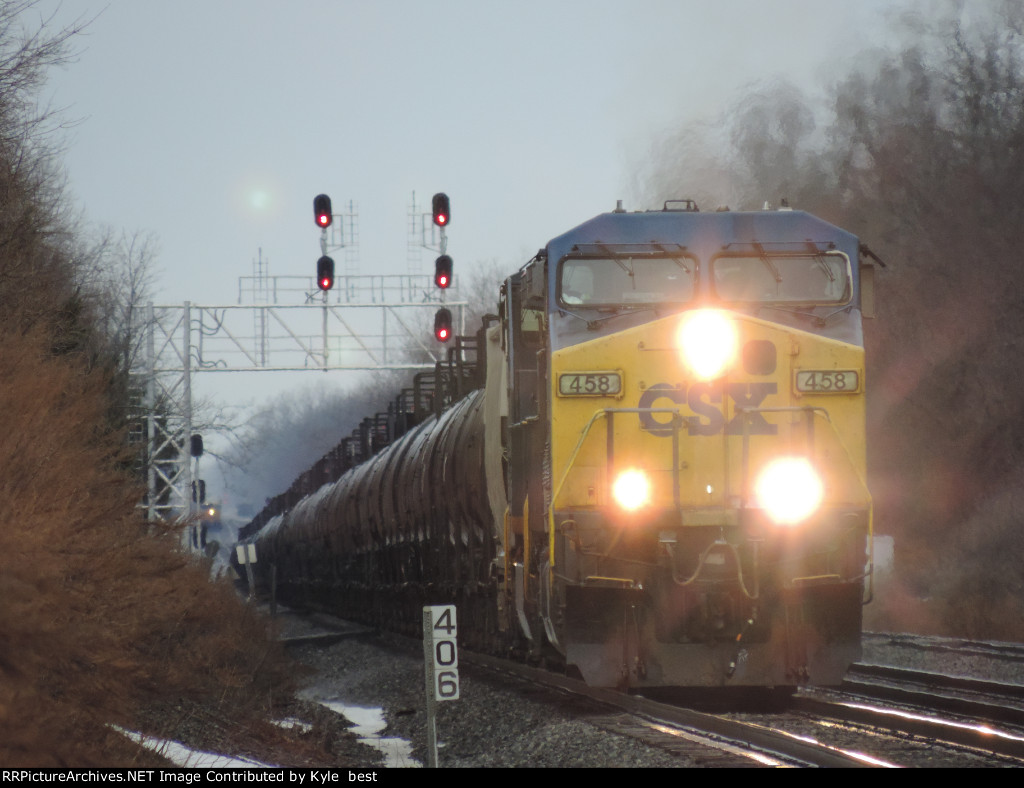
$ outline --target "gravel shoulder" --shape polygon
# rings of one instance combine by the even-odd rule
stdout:
[[[598,707],[582,710],[577,702],[566,698],[563,705],[529,697],[535,690],[524,687],[513,691],[486,675],[460,667],[460,700],[437,705],[438,765],[450,768],[573,767],[678,767],[695,765],[684,757],[644,744],[629,736],[609,732],[599,724],[608,711]],[[335,699],[350,705],[368,705],[382,708],[388,723],[383,736],[397,737],[411,743],[412,762],[396,765],[420,766],[427,762],[425,696],[422,655],[383,637],[370,640],[356,638],[345,642],[343,647],[323,649],[308,645],[295,649],[295,657],[315,671],[315,676],[300,695],[305,698]],[[591,714],[596,724],[587,721]]]
[[[279,622],[299,671],[301,690],[277,709],[276,723],[235,724],[203,708],[185,706],[162,718],[165,735],[196,750],[244,756],[270,766],[359,768],[418,767],[427,764],[425,694],[422,655],[418,645],[401,638],[377,634],[332,620],[326,629],[307,620],[282,615]],[[652,746],[620,731],[604,707],[587,707],[566,696],[553,702],[548,692],[523,685],[513,688],[494,675],[460,666],[460,700],[437,705],[438,765],[448,768],[570,767],[673,768],[713,765],[689,751]],[[1021,665],[908,647],[898,639],[874,636],[864,637],[864,661],[1017,682],[1024,681]],[[379,717],[380,729],[357,737],[350,720],[340,710],[352,717]]]

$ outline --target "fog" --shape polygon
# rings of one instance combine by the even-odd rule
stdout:
[[[858,234],[887,265],[878,277],[879,317],[866,325],[870,486],[876,501],[875,530],[895,537],[895,582],[869,611],[870,625],[970,636],[1024,638],[1024,538],[1020,526],[1024,487],[1024,373],[1018,368],[1024,348],[1024,273],[1019,263],[1024,213],[1024,7],[1017,3],[950,2],[921,4],[921,15],[905,14],[893,22],[897,45],[868,52],[820,98],[785,80],[764,81],[739,94],[729,109],[711,122],[684,124],[657,139],[642,179],[646,202],[653,207],[668,198],[693,197],[709,208],[755,209],[784,200]]]

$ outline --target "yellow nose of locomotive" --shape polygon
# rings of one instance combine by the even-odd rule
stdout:
[[[701,309],[679,313],[552,353],[552,502],[548,523],[551,555],[567,583],[567,620],[592,622],[570,631],[569,656],[592,681],[603,682],[595,645],[620,625],[606,609],[633,611],[636,628],[648,627],[644,681],[691,684],[715,681],[749,683],[798,683],[816,672],[816,680],[836,681],[841,673],[785,653],[786,643],[811,642],[818,631],[838,622],[850,654],[856,652],[870,502],[865,485],[863,354],[861,348],[731,310]],[[804,621],[807,632],[790,631],[793,621]],[[740,650],[750,655],[743,667],[734,661]]]
[[[865,504],[863,424],[863,349],[725,310],[704,309],[689,311],[555,352],[552,359],[552,466],[558,491],[555,511],[606,509],[608,513],[658,511],[662,522],[735,525],[740,510],[756,511],[771,521],[793,525],[830,506]]]

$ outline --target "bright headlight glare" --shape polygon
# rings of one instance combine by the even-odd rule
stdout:
[[[710,380],[721,376],[737,355],[738,338],[735,323],[722,312],[710,309],[690,311],[684,315],[677,334],[677,345],[686,364],[700,380]]]
[[[818,509],[824,497],[824,485],[818,473],[805,457],[783,457],[772,461],[760,473],[755,483],[754,494],[757,503],[775,523],[790,525],[803,521]]]
[[[647,474],[637,469],[627,469],[618,474],[612,485],[612,495],[616,503],[623,509],[629,511],[637,510],[650,502],[651,494],[651,486]]]

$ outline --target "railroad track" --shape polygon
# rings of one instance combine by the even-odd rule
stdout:
[[[956,720],[944,719],[936,708],[940,681],[932,674],[878,666],[862,668],[850,675],[850,684],[841,691],[801,691],[783,713],[712,714],[646,697],[587,687],[583,682],[537,668],[460,650],[460,667],[478,674],[478,680],[558,708],[571,708],[573,717],[591,726],[634,739],[680,757],[680,764],[715,766],[820,766],[827,767],[1024,765],[1024,735],[1015,734],[1010,725],[980,724],[981,714],[976,706],[968,720],[961,711]],[[882,687],[914,680],[927,686],[918,695],[894,700],[883,698]],[[945,679],[961,696],[969,689],[989,693],[1006,688],[1001,684]],[[415,654],[422,651],[419,643],[411,640],[404,648]],[[1024,690],[1013,687],[1002,695],[1019,696]],[[988,705],[995,708],[1003,702],[988,697]],[[317,642],[307,634],[301,642]],[[324,646],[333,638],[322,637]],[[393,644],[397,636],[387,636]]]
[[[859,664],[852,667],[839,691],[811,690],[794,697],[793,709],[813,715],[828,716],[847,722],[885,728],[975,749],[1024,762],[1024,686],[889,666]]]
[[[633,718],[630,725],[635,735],[665,735],[683,738],[711,747],[718,747],[742,759],[768,765],[809,766],[843,768],[885,765],[865,754],[845,752],[830,746],[806,741],[770,726],[736,720],[613,690],[590,687],[581,681],[537,668],[484,655],[463,652],[460,656],[461,663],[507,675],[511,675],[538,685],[553,688],[602,704],[610,709],[627,714]]]
[[[460,650],[459,656],[460,670],[473,670],[488,678],[489,682],[538,700],[542,693],[549,703],[561,705],[559,698],[568,698],[579,718],[596,727],[618,735],[628,736],[698,763],[716,766],[811,766],[848,768],[872,765],[869,759],[805,741],[766,725],[746,723],[611,690],[588,687],[584,682],[542,669],[511,661]],[[332,621],[315,616],[299,616],[281,636],[291,646],[312,645],[327,648],[336,646],[345,634],[366,634],[367,630],[360,627],[343,627]],[[385,641],[416,654],[421,652],[421,645],[414,640],[391,634],[383,637]]]
[[[892,703],[918,706],[929,710],[956,714],[993,722],[1006,723],[1018,726],[1024,725],[1024,686],[1014,684],[900,668],[891,666],[857,664],[852,667],[843,682],[841,689],[844,693]]]
[[[978,658],[1013,663],[1024,663],[1024,644],[995,641],[982,641],[921,635],[906,633],[890,633],[864,632],[861,639],[867,644],[880,645],[888,645],[899,649],[955,655],[964,658]]]
[[[809,690],[794,697],[786,714],[717,715],[610,690],[594,689],[580,682],[539,669],[477,655],[466,655],[466,662],[511,674],[602,703],[632,718],[633,735],[667,734],[691,739],[767,765],[836,767],[895,766],[912,749],[911,740],[922,750],[943,749],[944,755],[929,754],[928,759],[947,759],[934,765],[1024,765],[1024,687],[884,666],[856,665],[840,692]],[[808,727],[847,731],[826,741],[806,732]],[[933,765],[918,754],[911,754],[910,765]],[[958,764],[957,748],[966,748],[963,763]],[[794,713],[804,719],[794,725]],[[859,737],[862,743],[849,744]]]

